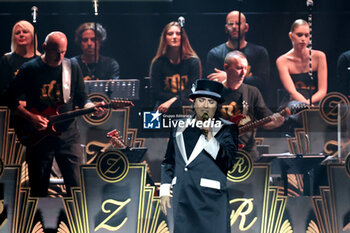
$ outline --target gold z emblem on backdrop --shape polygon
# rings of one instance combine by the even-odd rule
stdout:
[[[349,101],[347,97],[340,93],[336,92],[329,92],[321,101],[319,106],[321,116],[328,124],[335,125],[338,123],[338,113],[340,110],[340,114],[341,120],[343,120],[347,117],[349,110]],[[338,104],[340,104],[340,109],[338,109]]]
[[[103,212],[109,214],[95,229],[95,232],[100,229],[102,228],[106,229],[110,231],[116,231],[120,229],[127,221],[128,218],[126,216],[120,224],[116,226],[112,226],[108,225],[108,222],[120,212],[131,200],[129,197],[127,200],[123,202],[111,199],[109,199],[103,202],[101,208]],[[113,213],[111,209],[106,209],[106,205],[110,205],[119,206],[113,211]]]
[[[111,175],[115,174],[119,171],[121,167],[120,168],[117,164],[120,160],[122,158],[111,158],[107,160],[107,165],[109,165],[107,169],[103,172],[106,175],[112,174]]]
[[[118,182],[125,178],[129,170],[129,163],[126,157],[122,152],[118,151],[108,151],[99,155],[96,166],[97,168],[97,172],[101,179],[107,182],[113,183]]]
[[[240,216],[241,218],[239,225],[239,230],[241,231],[245,231],[251,228],[255,223],[257,219],[257,217],[256,217],[248,224],[246,224],[247,218],[252,212],[254,208],[253,202],[253,198],[240,198],[236,199],[230,200],[230,205],[241,202],[239,206],[236,210],[232,210],[230,217],[230,224],[231,226],[237,221]]]

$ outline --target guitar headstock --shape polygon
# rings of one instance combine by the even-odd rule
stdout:
[[[118,99],[114,100],[111,100],[110,106],[114,109],[117,109],[130,106],[134,106],[133,102],[129,100],[123,99]]]
[[[288,105],[288,108],[290,112],[290,115],[293,115],[298,113],[304,110],[309,109],[309,105],[305,103],[299,102],[295,103],[292,103]]]
[[[126,146],[122,139],[122,136],[119,135],[119,131],[115,129],[113,130],[109,132],[108,132],[106,136],[110,138],[111,138],[109,142],[115,147],[118,148],[126,147]]]

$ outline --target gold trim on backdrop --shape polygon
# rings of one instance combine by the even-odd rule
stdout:
[[[320,196],[316,196],[312,197],[313,204],[316,217],[318,225],[320,228],[321,232],[337,232],[337,221],[335,213],[334,198],[330,190],[330,186],[321,186],[320,189]]]
[[[76,215],[80,214],[83,219],[83,223],[86,227],[83,232],[75,231],[78,233],[85,233],[89,232],[89,218],[87,210],[88,210],[87,205],[85,181],[84,179],[83,172],[85,170],[89,170],[91,169],[96,171],[96,166],[92,165],[83,165],[80,170],[81,176],[81,191],[76,191],[82,195],[82,199],[81,204],[77,203],[81,206],[81,211],[76,211]],[[144,200],[146,180],[146,164],[134,164],[132,163],[128,165],[129,169],[141,169],[140,183],[139,204],[137,218],[138,225],[137,228],[137,232],[140,233],[142,232],[140,227],[141,225],[141,221],[145,221],[142,209],[144,205]],[[77,216],[72,215],[72,209],[78,209],[78,206],[68,206],[72,201],[72,200],[77,197],[73,196],[72,198],[65,198],[65,203],[66,209],[70,209],[69,220],[70,224],[76,224],[75,220],[76,220]]]
[[[0,152],[1,152],[1,156],[3,159],[4,164],[6,165],[7,155],[7,147],[8,143],[7,142],[8,138],[7,135],[9,127],[9,122],[10,110],[6,107],[0,106],[0,114],[3,115],[4,115],[4,117],[3,121],[0,122],[0,124],[3,124],[3,132],[1,132],[0,133],[2,133],[2,147],[1,145],[2,150]]]
[[[0,156],[0,177],[1,177],[4,171],[4,164],[2,159]]]
[[[345,161],[345,168],[348,176],[350,177],[350,152],[347,156],[346,160]]]

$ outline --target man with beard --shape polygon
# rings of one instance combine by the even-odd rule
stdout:
[[[241,21],[239,26],[239,11],[233,11],[228,14],[226,18],[225,31],[228,36],[227,42],[223,43],[216,47],[210,50],[207,56],[207,62],[206,67],[208,75],[208,79],[220,82],[225,82],[227,76],[225,71],[223,69],[225,57],[230,51],[239,50],[246,55],[248,62],[248,72],[244,81],[244,83],[257,87],[265,97],[265,84],[268,81],[270,73],[268,51],[263,47],[246,41],[246,34],[249,29],[249,25],[246,21],[245,15],[241,12]],[[240,31],[239,49],[238,46],[238,39],[239,29]]]

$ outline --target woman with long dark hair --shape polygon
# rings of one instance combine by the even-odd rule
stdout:
[[[179,108],[184,105],[190,105],[188,97],[190,93],[191,85],[195,80],[201,77],[201,63],[199,58],[190,45],[188,37],[184,28],[181,36],[181,30],[180,25],[176,22],[169,22],[164,28],[161,34],[158,50],[155,57],[153,58],[150,69],[150,75],[153,88],[153,92],[156,102],[157,111],[158,110],[163,113],[169,112],[170,107],[175,113],[177,107]],[[180,53],[181,41],[182,37],[182,49]]]

